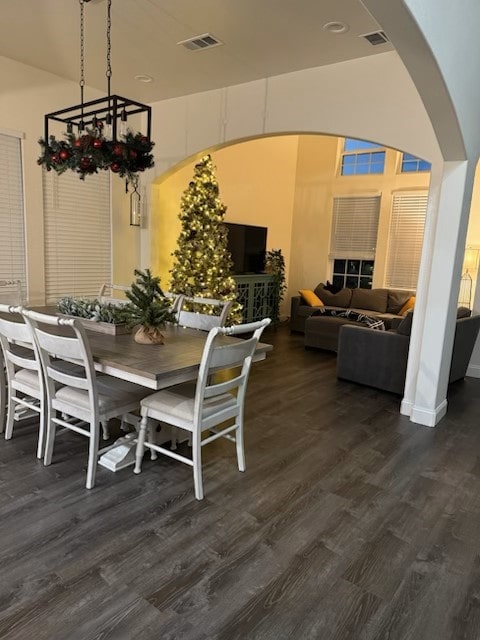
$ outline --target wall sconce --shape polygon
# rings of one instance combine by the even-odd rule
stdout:
[[[138,191],[138,179],[133,182],[134,188],[130,195],[130,226],[141,227],[141,197]]]
[[[465,251],[463,265],[463,273],[474,273],[477,271],[478,265],[479,249],[471,247],[467,247]]]
[[[467,247],[465,250],[460,288],[458,303],[459,305],[471,308],[473,281],[471,274],[472,272],[475,278],[478,267],[479,249],[472,247]]]

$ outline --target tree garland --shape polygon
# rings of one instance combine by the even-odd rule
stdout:
[[[99,169],[104,170],[109,170],[130,182],[135,182],[137,173],[154,166],[152,151],[154,144],[149,138],[142,134],[128,131],[122,141],[115,141],[107,140],[103,135],[100,127],[92,129],[87,129],[85,133],[78,137],[72,132],[65,133],[65,140],[57,140],[54,135],[49,136],[48,144],[43,138],[38,141],[43,150],[37,161],[39,165],[43,165],[47,171],[55,170],[59,175],[70,169],[79,174],[80,179],[84,180],[86,175],[97,173]]]

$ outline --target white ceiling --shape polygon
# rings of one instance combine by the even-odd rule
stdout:
[[[373,46],[359,36],[376,31],[379,27],[359,0],[112,0],[112,92],[147,103],[163,99],[250,81],[297,70],[325,65],[384,52],[393,49],[389,43]],[[0,55],[4,56],[78,82],[79,78],[79,0],[1,0]],[[106,92],[106,0],[92,0],[84,5],[85,13],[86,85]],[[208,50],[190,51],[176,44],[189,37],[210,33],[225,44]],[[348,23],[350,29],[342,34],[333,34],[323,29],[323,25],[331,21]],[[144,85],[133,78],[137,73],[153,76],[153,82]]]

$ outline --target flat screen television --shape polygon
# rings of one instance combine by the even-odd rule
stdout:
[[[267,240],[267,228],[258,226],[229,223],[225,223],[228,230],[228,248],[232,257],[234,272],[235,274],[256,273],[262,273],[265,268],[266,240]]]

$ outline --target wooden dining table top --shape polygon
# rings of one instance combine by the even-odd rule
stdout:
[[[139,344],[135,342],[133,333],[118,335],[113,335],[87,330],[90,345],[96,370],[152,389],[157,390],[183,382],[196,379],[208,332],[168,324],[162,331],[166,341],[163,345]],[[262,360],[273,347],[265,343],[258,343],[254,357],[255,361]],[[228,344],[242,339],[232,336],[219,336],[219,341]],[[52,313],[52,307],[35,307],[35,311]]]

